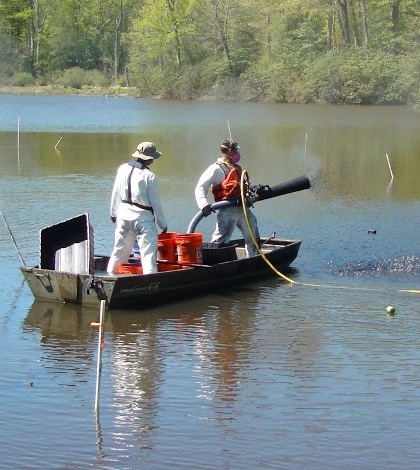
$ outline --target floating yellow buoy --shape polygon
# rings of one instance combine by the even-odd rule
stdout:
[[[395,308],[392,306],[388,306],[386,310],[388,314],[392,315],[395,314]]]

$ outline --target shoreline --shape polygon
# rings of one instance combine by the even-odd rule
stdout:
[[[72,88],[68,88],[46,85],[48,86],[28,86],[24,87],[10,86],[0,86],[0,95],[15,95],[64,96],[106,96],[125,97],[135,99],[143,99],[160,101],[165,100],[169,100],[159,95],[148,97],[143,97],[136,94],[136,88],[132,87],[96,87],[84,86],[80,89]],[[221,101],[215,97],[207,97],[206,99],[176,100],[174,101]],[[235,100],[226,97],[223,101],[234,102]],[[252,100],[243,100],[247,102]]]
[[[54,96],[106,96],[125,97],[134,99],[165,100],[162,96],[155,96],[146,98],[136,95],[136,87],[106,87],[84,86],[81,89],[60,87],[56,86],[47,85],[45,86],[28,86],[24,87],[12,86],[0,86],[0,95],[36,95],[45,96],[49,95]],[[233,98],[226,97],[222,99],[214,97],[208,96],[206,98],[186,100],[189,101],[215,101],[236,102]],[[404,104],[387,104],[383,106],[397,106],[408,107],[415,113],[420,113],[420,106],[409,102]],[[277,103],[274,101],[269,101],[250,98],[238,101],[237,102],[272,103]],[[308,103],[299,103],[289,102],[281,104],[303,104],[320,105],[341,106],[341,104],[332,104],[320,102]],[[382,106],[381,104],[363,104],[349,103],[348,106],[357,106],[361,107],[378,106]],[[183,100],[174,100],[177,101],[185,101]]]
[[[0,94],[29,95],[97,95],[99,96],[114,95],[118,96],[136,98],[135,93],[135,88],[119,87],[108,87],[104,88],[98,87],[82,87],[81,89],[46,86],[30,86],[26,87],[6,86],[0,86]]]

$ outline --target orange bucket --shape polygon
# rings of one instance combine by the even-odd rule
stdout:
[[[158,259],[165,260],[172,262],[176,262],[177,260],[176,237],[179,235],[175,232],[167,232],[158,234]]]
[[[119,273],[122,274],[143,274],[143,272],[142,265],[138,264],[130,263],[126,263],[128,264],[122,264],[119,269]],[[181,269],[183,267],[177,264],[158,264],[158,272],[163,272]]]
[[[182,266],[181,266],[177,264],[159,264],[158,262],[158,272],[163,272],[177,270],[182,269]]]
[[[143,274],[143,269],[141,264],[132,263],[128,263],[126,264],[122,264],[119,269],[119,273],[124,274]]]
[[[177,235],[175,241],[177,248],[178,262],[198,264],[202,264],[202,233],[194,233],[190,234]]]

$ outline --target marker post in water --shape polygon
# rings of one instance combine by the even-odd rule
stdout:
[[[391,176],[391,182],[394,178],[394,177],[390,162],[388,154],[386,152],[386,156],[388,164],[389,169]]]
[[[55,146],[55,150],[59,151],[58,150],[57,148],[63,137],[62,138],[62,135],[58,141]]]
[[[18,163],[18,170],[20,170],[20,118],[18,115],[17,124],[17,145]]]
[[[106,302],[105,300],[101,300],[100,307],[100,315],[99,322],[92,322],[90,326],[99,327],[98,347],[97,352],[97,369],[96,384],[95,407],[95,412],[98,412],[99,404],[100,386],[102,363],[102,350],[104,347],[105,342],[104,341],[104,314]]]

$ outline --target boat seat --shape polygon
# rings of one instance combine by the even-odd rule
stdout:
[[[203,242],[202,249],[203,260],[203,264],[212,265],[225,262],[237,260],[238,259],[236,249],[237,245],[224,245],[219,243],[209,242]]]

